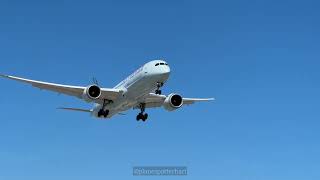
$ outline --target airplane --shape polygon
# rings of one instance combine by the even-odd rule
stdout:
[[[58,84],[33,80],[7,75],[0,74],[0,77],[6,78],[29,84],[37,88],[51,91],[79,98],[89,103],[94,103],[93,109],[85,109],[62,107],[57,109],[59,109],[91,113],[90,114],[94,117],[102,119],[110,118],[118,114],[123,114],[123,112],[132,108],[140,110],[140,113],[136,116],[136,120],[146,121],[148,118],[148,114],[144,111],[148,108],[164,107],[165,110],[172,111],[179,109],[184,105],[194,104],[195,102],[210,101],[214,100],[214,98],[183,98],[181,95],[174,93],[167,95],[162,95],[161,87],[166,83],[169,77],[171,70],[167,62],[160,60],[154,60],[145,64],[113,88],[101,88],[95,79],[92,85],[86,86],[77,86]]]

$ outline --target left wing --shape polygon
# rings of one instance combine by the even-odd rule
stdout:
[[[6,75],[1,75],[0,73],[0,77],[1,77],[29,84],[40,89],[43,89],[67,95],[76,97],[81,99],[83,98],[82,96],[86,87],[78,86],[74,86],[58,84],[33,80],[18,77]],[[121,91],[117,89],[101,88],[101,96],[95,101],[99,101],[96,103],[100,103],[103,102],[103,99],[111,100],[115,100],[121,93]]]
[[[163,95],[159,95],[152,93],[151,93],[145,97],[140,103],[145,103],[145,107],[148,108],[152,108],[159,107],[163,106],[163,104],[167,96]],[[190,105],[195,103],[198,102],[212,101],[216,99],[212,98],[183,98],[183,105]],[[139,108],[139,104],[135,107],[133,108]]]

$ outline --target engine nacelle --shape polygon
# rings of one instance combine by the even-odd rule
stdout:
[[[97,99],[101,96],[101,88],[99,86],[95,85],[91,85],[87,87],[84,91],[82,97],[85,101],[90,102],[91,102]]]
[[[165,100],[163,105],[166,110],[169,111],[173,111],[179,108],[183,105],[183,99],[180,95],[176,94],[170,94]]]

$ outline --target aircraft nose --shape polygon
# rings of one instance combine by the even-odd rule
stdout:
[[[169,77],[170,73],[170,67],[168,66],[164,67],[163,66],[163,70],[162,68],[160,75],[161,74],[162,81],[166,81]]]
[[[166,66],[163,71],[164,74],[170,74],[171,69],[170,68],[169,66]]]

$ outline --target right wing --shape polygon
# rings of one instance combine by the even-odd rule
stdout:
[[[190,105],[195,103],[198,102],[213,101],[216,99],[212,98],[183,98],[184,105]]]
[[[60,94],[63,94],[76,97],[83,99],[82,95],[86,87],[78,86],[74,86],[58,84],[33,80],[18,77],[6,75],[1,75],[0,73],[0,77],[1,77],[21,82],[29,84],[40,89],[42,89],[51,91],[56,92]],[[114,100],[118,98],[118,96],[122,93],[120,90],[114,89],[105,88],[101,88],[101,95],[98,100],[97,98],[97,103],[102,103],[104,99],[110,100]]]

